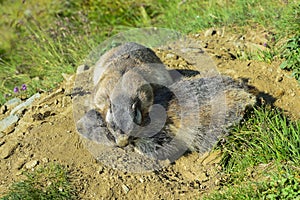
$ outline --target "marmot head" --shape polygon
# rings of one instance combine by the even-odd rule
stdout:
[[[110,105],[107,111],[105,119],[108,128],[115,138],[116,144],[119,146],[126,146],[128,143],[128,139],[132,136],[133,138],[136,134],[137,127],[142,125],[149,111],[150,106],[153,104],[153,90],[151,84],[144,80],[143,77],[133,70],[131,70],[123,75],[114,88],[111,95],[109,100]]]

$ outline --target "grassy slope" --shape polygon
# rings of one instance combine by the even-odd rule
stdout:
[[[45,90],[55,87],[62,79],[61,73],[72,73],[91,49],[111,35],[120,31],[133,27],[157,26],[171,28],[185,33],[194,32],[213,26],[218,26],[235,24],[241,26],[253,23],[258,23],[275,30],[278,38],[296,34],[300,27],[298,8],[293,8],[297,3],[285,4],[281,1],[231,1],[226,3],[217,0],[211,1],[181,1],[177,0],[169,1],[140,0],[98,1],[88,0],[66,1],[62,4],[57,1],[27,1],[23,3],[17,0],[0,3],[0,13],[3,17],[0,21],[0,96],[0,105],[10,98],[13,88],[24,83],[29,86],[27,91],[30,95],[39,90]],[[297,58],[297,54],[291,56],[295,61],[285,68],[299,72],[299,62]],[[265,57],[270,60],[276,55],[266,52]],[[285,58],[294,53],[286,52]]]
[[[300,4],[293,0],[288,4],[283,1],[245,1],[241,0],[231,1],[196,1],[190,0],[184,1],[124,0],[113,1],[109,0],[99,1],[87,0],[65,1],[63,5],[59,1],[35,0],[22,2],[1,0],[0,5],[0,15],[6,17],[0,18],[0,106],[13,95],[13,88],[24,83],[29,87],[24,95],[30,95],[40,90],[48,90],[56,86],[62,79],[62,73],[73,73],[91,49],[106,38],[117,32],[133,27],[155,26],[172,28],[187,33],[194,32],[213,26],[229,26],[233,24],[243,26],[250,24],[257,23],[276,31],[277,40],[288,37],[297,38],[293,40],[298,42],[300,26],[299,17]],[[245,195],[244,199],[261,198],[261,194],[270,198],[279,197],[285,197],[286,191],[294,195],[298,195],[294,191],[299,188],[299,169],[295,166],[299,165],[299,126],[299,122],[290,122],[277,111],[272,111],[268,109],[261,109],[253,112],[251,116],[245,123],[233,130],[234,134],[228,137],[228,142],[221,147],[224,152],[223,159],[224,171],[232,177],[226,182],[222,190],[211,197],[220,199],[229,198],[234,199],[235,195]],[[261,181],[249,180],[249,170],[264,164],[273,163],[276,167],[270,171],[271,175]],[[299,74],[299,57],[298,44],[294,42],[291,47],[284,54],[284,58],[292,60],[292,64],[285,67]],[[264,52],[263,56],[273,57],[282,50],[277,48],[275,53]],[[287,167],[283,167],[284,163],[289,163]],[[244,188],[241,183],[246,183]]]

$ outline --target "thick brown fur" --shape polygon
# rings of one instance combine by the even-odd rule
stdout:
[[[116,145],[122,147],[128,145],[133,145],[136,150],[141,153],[154,158],[162,160],[166,159],[173,160],[180,156],[177,152],[187,149],[203,152],[210,150],[213,145],[226,133],[227,128],[237,123],[242,119],[245,109],[255,104],[255,97],[248,93],[244,85],[240,84],[229,77],[223,76],[217,76],[204,78],[194,77],[187,79],[182,79],[174,83],[171,77],[160,60],[152,50],[135,43],[127,43],[104,54],[96,65],[96,71],[99,77],[94,77],[95,86],[93,99],[95,110],[100,113],[103,121],[105,119],[108,129],[111,133],[109,138],[114,138]],[[152,126],[156,132],[146,135],[142,133],[147,127],[147,123],[154,123],[155,120],[149,118],[150,109],[153,104],[160,105],[166,110],[166,120],[163,128]],[[131,109],[133,104],[139,101],[139,107],[142,117],[143,123],[136,124],[134,121],[135,115]]]

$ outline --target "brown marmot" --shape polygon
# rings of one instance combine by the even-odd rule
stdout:
[[[187,149],[203,152],[210,149],[226,131],[228,127],[240,121],[246,108],[255,104],[255,98],[245,90],[244,86],[239,84],[229,77],[219,76],[201,78],[197,77],[173,81],[172,77],[161,61],[151,49],[135,43],[127,43],[105,53],[96,64],[94,76],[94,88],[92,99],[95,107],[84,116],[85,137],[100,143],[121,148],[133,147],[137,152],[157,159],[174,161]]]

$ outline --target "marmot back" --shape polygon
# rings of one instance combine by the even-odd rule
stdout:
[[[216,76],[204,78],[196,78],[181,80],[173,84],[170,88],[166,88],[156,93],[154,103],[163,105],[167,111],[167,121],[163,129],[155,135],[148,138],[137,139],[134,144],[136,149],[140,152],[149,156],[160,159],[172,158],[177,159],[173,154],[176,149],[185,146],[190,150],[202,153],[209,151],[218,140],[226,134],[229,127],[240,122],[244,115],[246,109],[252,107],[256,102],[256,97],[246,91],[246,86],[235,81],[231,78],[226,76]]]

